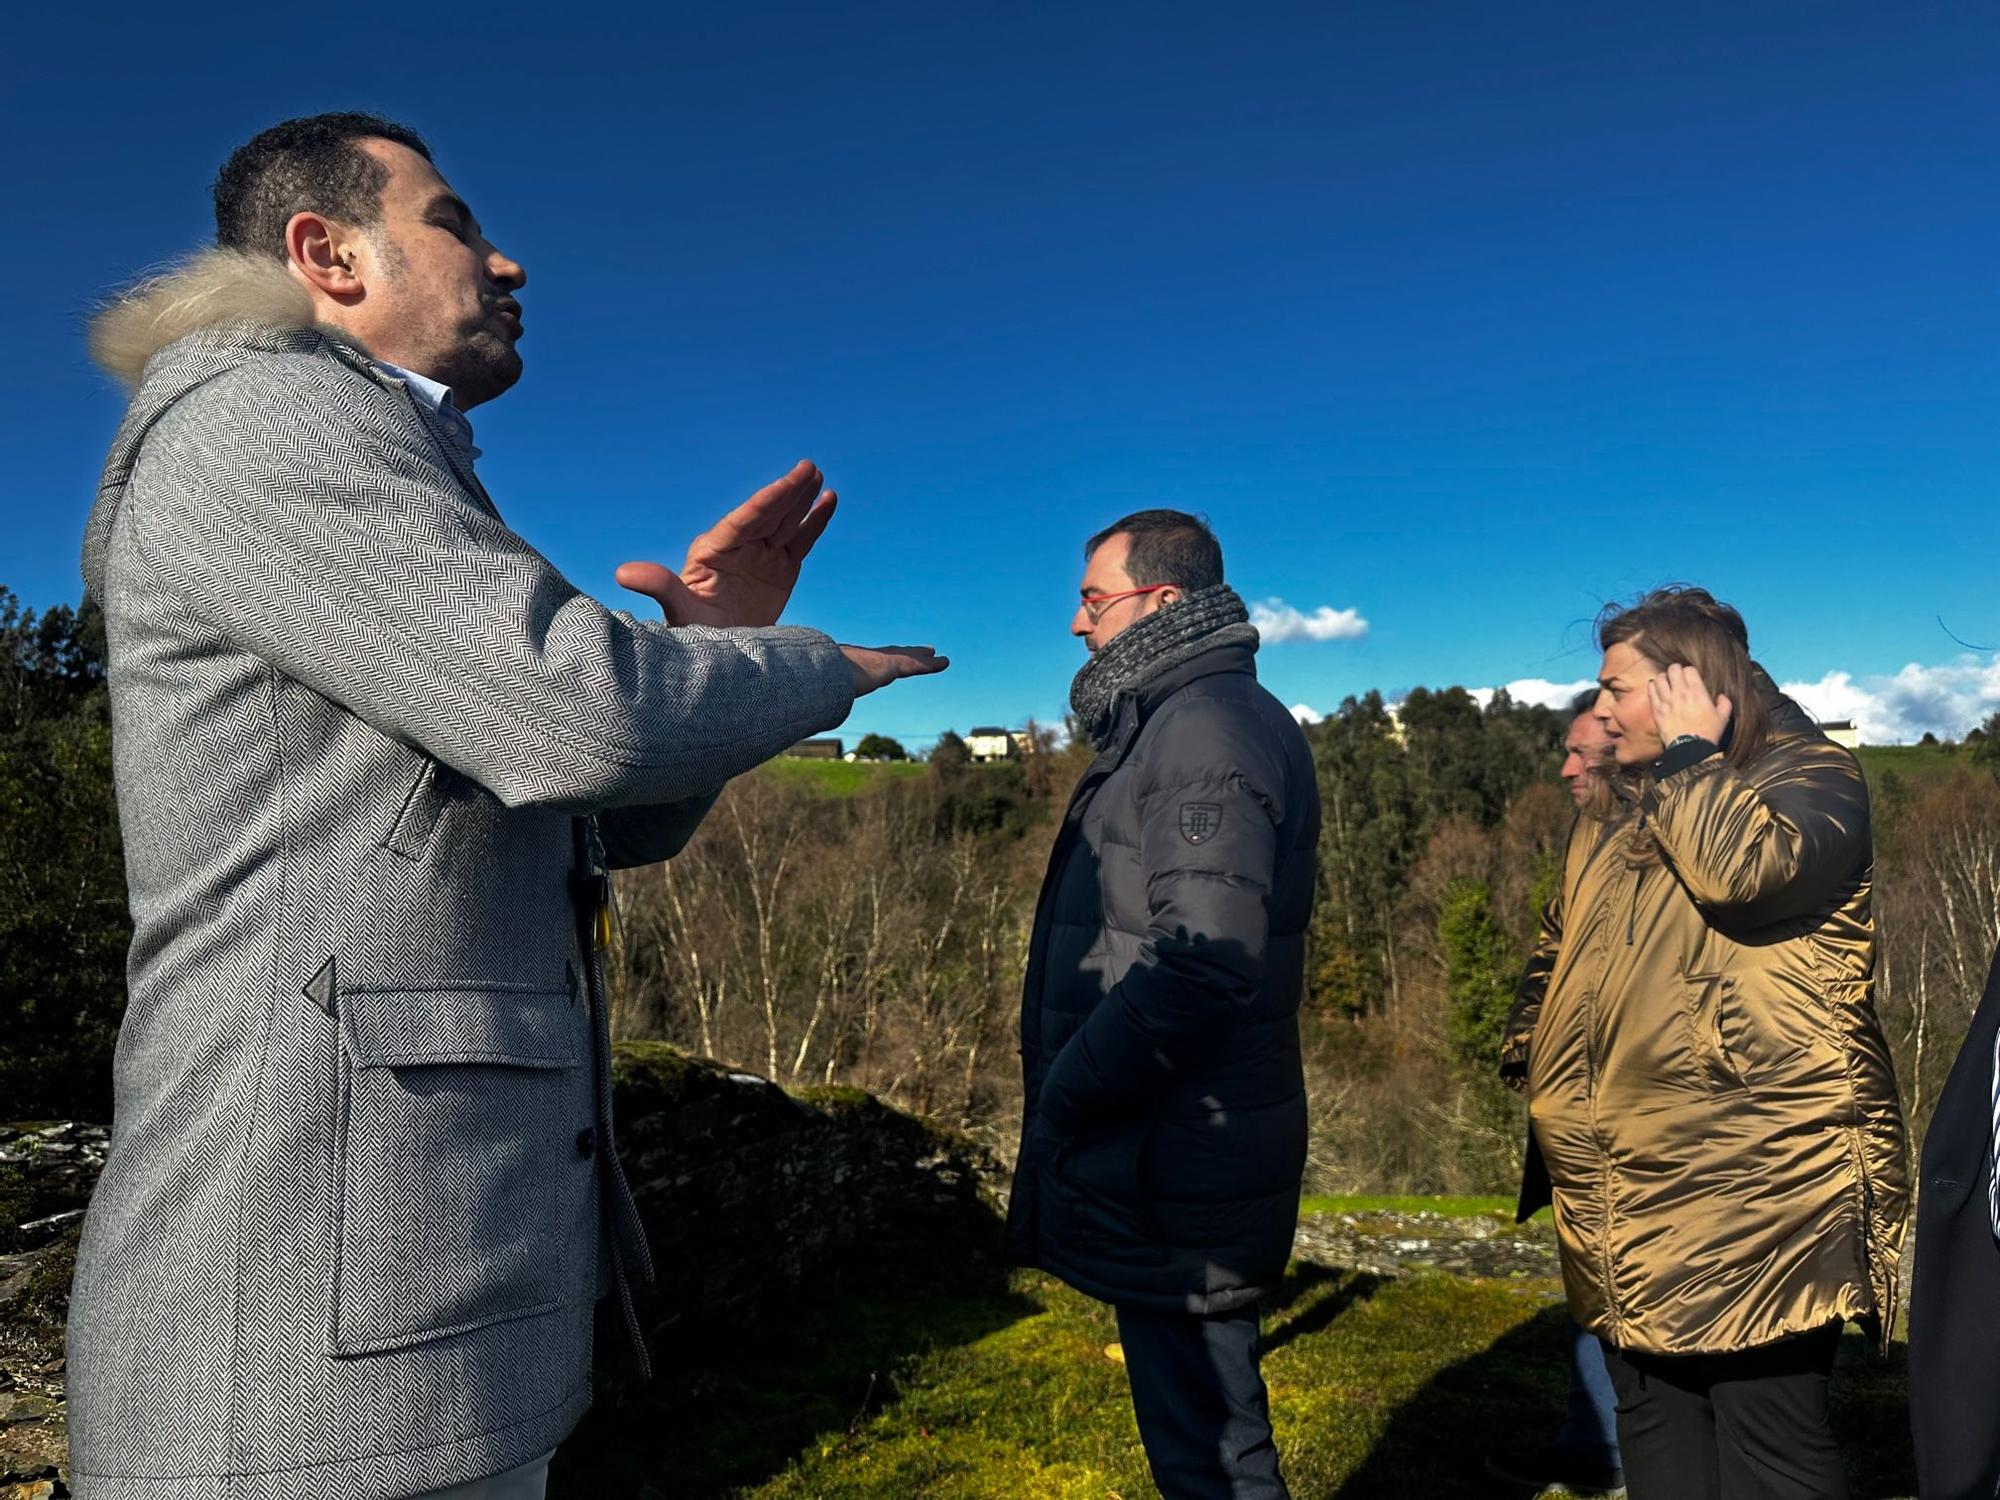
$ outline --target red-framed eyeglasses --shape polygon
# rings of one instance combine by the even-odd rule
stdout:
[[[1093,624],[1100,618],[1103,608],[1112,602],[1131,597],[1155,593],[1179,586],[1174,584],[1160,584],[1105,594],[1081,596],[1080,604]]]

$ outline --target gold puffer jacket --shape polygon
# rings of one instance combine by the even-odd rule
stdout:
[[[1524,1059],[1531,1123],[1549,1173],[1568,1301],[1577,1321],[1618,1348],[1671,1355],[1742,1350],[1845,1317],[1869,1323],[1887,1345],[1910,1195],[1905,1128],[1888,1048],[1873,1005],[1872,852],[1866,784],[1852,755],[1828,741],[1796,705],[1773,692],[1773,739],[1758,761],[1739,771],[1718,753],[1663,778],[1621,823],[1580,821],[1567,850],[1563,880],[1510,1025],[1509,1055]],[[1635,866],[1631,854],[1641,826],[1656,840],[1663,860]]]

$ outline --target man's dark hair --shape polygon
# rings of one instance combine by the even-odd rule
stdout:
[[[1600,688],[1594,685],[1577,693],[1572,699],[1569,705],[1570,722],[1590,711],[1594,708],[1601,694]]]
[[[1083,549],[1086,561],[1110,537],[1123,533],[1132,539],[1125,569],[1136,585],[1173,584],[1190,593],[1224,583],[1223,559],[1220,545],[1204,518],[1171,509],[1151,509],[1129,514],[1092,536]]]
[[[365,230],[379,222],[387,168],[357,144],[376,137],[400,144],[431,160],[430,150],[418,134],[407,126],[368,113],[336,112],[288,120],[263,131],[229,156],[213,187],[218,245],[243,252],[284,258],[284,228],[297,212],[313,211]]]

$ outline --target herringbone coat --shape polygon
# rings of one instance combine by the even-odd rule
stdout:
[[[554,1447],[587,1406],[602,1218],[620,1252],[602,1256],[615,1288],[644,1268],[645,1250],[611,1149],[602,977],[575,900],[598,868],[663,858],[680,847],[724,780],[846,716],[851,673],[833,642],[813,631],[674,629],[611,612],[574,588],[507,526],[425,409],[254,263],[213,256],[119,311],[115,339],[150,357],[107,465],[85,543],[85,580],[107,615],[117,783],[135,925],[111,1154],[85,1224],[69,1330],[70,1413],[76,1490],[87,1499],[413,1495],[505,1469]]]

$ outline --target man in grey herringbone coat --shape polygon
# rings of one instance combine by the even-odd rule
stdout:
[[[646,1247],[612,1145],[599,928],[606,870],[671,856],[728,778],[846,717],[854,694],[943,664],[925,652],[871,653],[773,622],[833,502],[804,465],[699,538],[680,574],[641,564],[623,576],[665,604],[668,621],[645,623],[584,596],[503,522],[477,478],[465,409],[504,391],[519,373],[521,268],[493,248],[408,130],[363,116],[329,116],[279,125],[236,153],[216,189],[220,248],[115,303],[95,329],[98,355],[136,386],[86,531],[84,576],[107,616],[117,781],[135,925],[111,1154],[88,1216],[75,1283],[69,1354],[74,1483],[86,1500],[417,1496],[512,1472],[522,1494],[589,1402],[592,1304],[648,1272]]]

